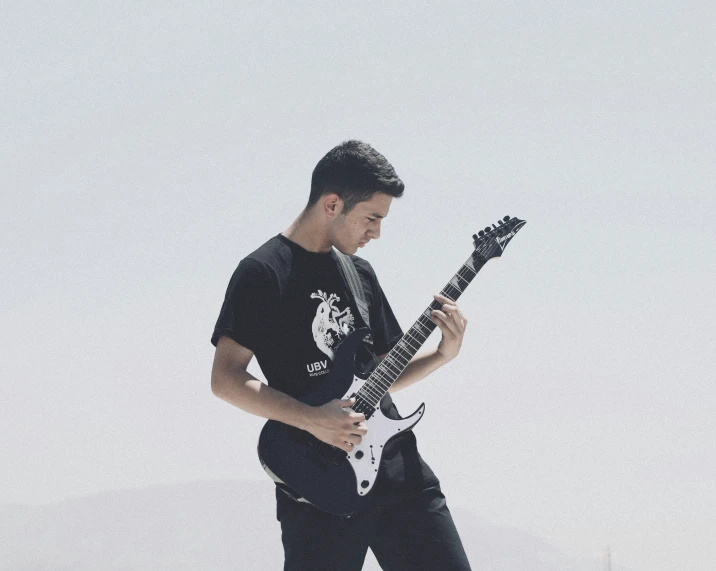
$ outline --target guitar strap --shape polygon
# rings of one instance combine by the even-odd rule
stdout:
[[[342,275],[347,283],[355,301],[356,305],[365,325],[370,329],[369,308],[363,287],[354,264],[350,256],[344,254],[333,248],[332,253],[333,257],[337,262]],[[370,335],[363,339],[365,343],[372,346],[372,337]]]

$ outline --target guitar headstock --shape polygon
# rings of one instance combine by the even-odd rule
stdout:
[[[480,231],[473,236],[475,248],[475,254],[484,262],[496,257],[500,257],[507,246],[517,233],[527,222],[514,217],[506,216],[497,223]]]

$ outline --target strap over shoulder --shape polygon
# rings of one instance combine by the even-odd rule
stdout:
[[[334,248],[331,253],[337,262],[340,270],[351,291],[357,306],[359,312],[366,326],[370,329],[369,308],[364,290],[355,266],[351,257],[340,252]],[[369,337],[365,340],[370,342]]]

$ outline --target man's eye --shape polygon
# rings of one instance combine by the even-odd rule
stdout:
[[[368,217],[368,220],[371,221],[371,222],[376,220],[377,219],[373,218]]]

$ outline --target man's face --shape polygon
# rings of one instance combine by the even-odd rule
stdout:
[[[369,241],[380,237],[381,222],[388,214],[393,197],[385,193],[375,192],[370,199],[357,203],[347,214],[339,213],[334,221],[332,242],[335,247],[344,254],[353,254],[361,247],[365,246]]]

